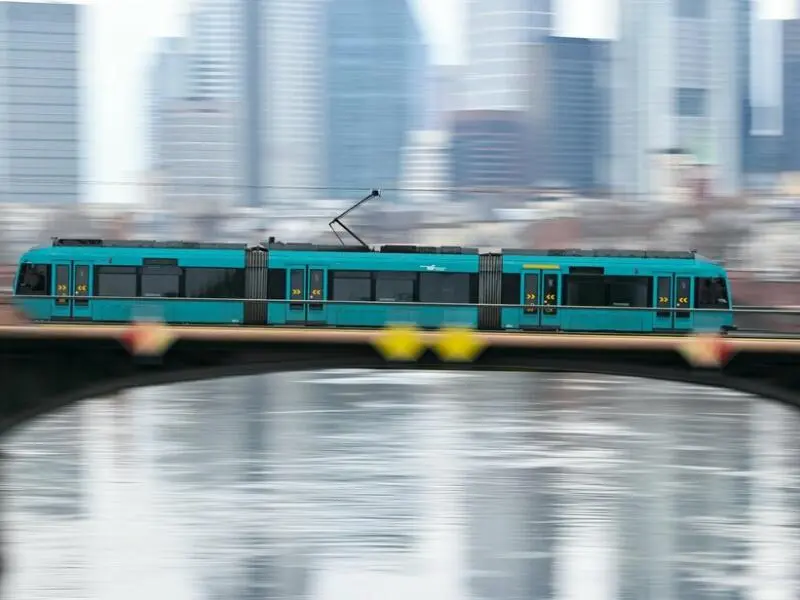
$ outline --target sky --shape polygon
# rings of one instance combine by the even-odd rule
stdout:
[[[88,113],[87,142],[83,152],[88,191],[90,201],[131,201],[135,190],[114,183],[142,181],[145,165],[145,140],[146,124],[143,101],[148,63],[158,37],[182,33],[190,0],[86,0],[84,31],[88,43],[85,55],[86,93],[84,100]],[[464,62],[464,46],[462,38],[465,0],[411,0],[429,41],[435,62],[449,64]],[[612,37],[617,0],[557,0],[556,30],[559,34],[577,37]],[[768,16],[786,18],[791,0],[760,0]]]

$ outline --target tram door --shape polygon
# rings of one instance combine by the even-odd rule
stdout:
[[[654,305],[655,309],[653,324],[654,330],[668,331],[687,331],[693,328],[692,306],[693,290],[693,282],[692,277],[673,273],[657,273],[656,278],[656,283],[654,287]]]
[[[327,269],[323,267],[307,266],[293,266],[288,268],[287,288],[287,295],[289,302],[286,318],[286,323],[301,325],[318,325],[327,324],[327,316],[328,308],[324,301],[327,297]]]
[[[522,275],[522,284],[520,288],[522,309],[521,308],[520,329],[556,329],[559,324],[558,307],[560,300],[559,271],[541,266],[537,268],[526,268]]]
[[[52,314],[55,319],[69,319],[86,320],[91,319],[90,299],[92,292],[92,284],[90,274],[90,265],[77,263],[73,261],[65,261],[53,264],[54,273],[51,293],[53,297],[53,305]]]

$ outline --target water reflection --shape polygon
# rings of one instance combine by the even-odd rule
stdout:
[[[793,600],[800,583],[798,416],[782,407],[726,391],[629,379],[547,375],[338,372],[233,379],[133,391],[121,396],[88,402],[37,422],[7,440],[11,563],[5,593],[14,598],[115,600],[154,597],[176,600],[269,598],[486,600],[577,599],[607,600],[738,599]]]

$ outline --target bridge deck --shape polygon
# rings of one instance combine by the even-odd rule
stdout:
[[[233,342],[372,343],[377,339],[388,334],[386,329],[366,329],[275,327],[200,326],[170,326],[153,324],[171,340]],[[544,347],[561,348],[566,347],[628,349],[678,349],[686,345],[690,336],[675,334],[649,334],[645,335],[627,334],[520,332],[488,332],[470,331],[469,336],[481,346],[514,347]],[[125,339],[137,326],[128,325],[87,325],[65,323],[61,324],[26,324],[0,325],[0,337],[12,338],[89,339]],[[723,342],[731,351],[746,350],[753,351],[800,352],[800,337],[790,336],[755,335],[730,336],[709,336]],[[434,344],[444,334],[440,331],[415,331],[414,335],[424,344]]]

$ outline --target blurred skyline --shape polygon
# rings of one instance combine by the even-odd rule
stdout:
[[[158,37],[183,33],[191,0],[89,0],[85,16],[85,95],[82,99],[89,124],[83,143],[84,179],[91,182],[138,182],[146,168],[145,143],[146,122],[143,102],[147,66]],[[468,0],[409,0],[416,11],[429,46],[433,63],[464,63],[463,22]],[[578,37],[613,37],[617,0],[558,0],[555,27],[557,34]],[[135,190],[129,186],[105,186],[87,185],[85,196],[91,201],[133,201]],[[759,4],[761,17],[787,18],[797,14],[797,0],[753,0]]]
[[[157,37],[185,34],[186,18],[192,0],[99,0],[87,3],[87,37],[86,74],[93,84],[86,84],[90,94],[85,100],[94,125],[87,131],[86,172],[88,180],[106,182],[136,181],[145,168],[145,112],[140,100],[144,96],[145,74]],[[416,13],[429,46],[433,62],[441,64],[459,64],[464,62],[463,21],[468,0],[409,0]],[[611,37],[617,0],[595,0],[587,4],[585,0],[557,0],[556,29],[559,34],[575,37]],[[90,201],[130,201],[135,190],[116,186],[112,187],[93,185],[86,190]]]

